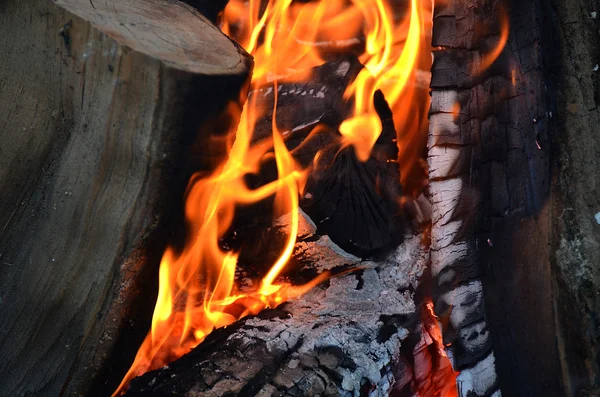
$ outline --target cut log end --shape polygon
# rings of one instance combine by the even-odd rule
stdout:
[[[218,28],[191,6],[177,1],[157,0],[149,2],[137,0],[109,0],[103,1],[75,0],[56,0],[55,3],[88,22],[101,32],[111,37],[121,45],[160,61],[169,67],[197,74],[210,75],[239,74],[248,72],[251,63],[250,58],[240,46],[220,32]]]

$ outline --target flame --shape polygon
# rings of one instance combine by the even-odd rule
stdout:
[[[160,263],[158,297],[152,320],[152,328],[139,350],[134,362],[114,395],[119,395],[132,378],[167,364],[193,349],[215,328],[226,326],[243,317],[300,295],[329,276],[325,273],[303,286],[292,286],[281,281],[280,276],[294,250],[298,228],[299,195],[303,191],[310,169],[301,169],[285,146],[284,134],[276,127],[276,96],[272,121],[272,138],[251,145],[255,122],[269,109],[260,109],[253,95],[242,110],[232,102],[225,111],[234,120],[239,120],[239,125],[228,133],[235,138],[230,148],[228,158],[208,176],[198,174],[191,178],[186,196],[185,216],[191,230],[183,251],[167,248]],[[429,40],[432,10],[432,0],[411,0],[405,18],[398,22],[387,0],[326,0],[307,2],[294,2],[290,0],[259,0],[231,0],[224,11],[223,31],[239,42],[255,59],[252,87],[273,83],[275,96],[279,80],[305,80],[310,78],[310,69],[320,65],[340,51],[356,51],[357,45],[362,51],[359,58],[365,67],[343,95],[354,102],[352,112],[339,128],[345,144],[353,146],[359,159],[366,161],[383,127],[373,105],[373,94],[379,89],[383,91],[393,112],[401,158],[400,166],[409,178],[414,177],[413,169],[421,169],[418,160],[426,138],[422,128],[428,106],[428,82],[422,83],[424,70],[429,70],[431,62]],[[292,214],[284,248],[255,291],[241,291],[236,285],[235,275],[239,253],[224,249],[219,242],[232,225],[237,207],[254,203],[275,196],[275,216]],[[258,173],[266,158],[275,158],[278,178],[254,190],[245,183],[246,175]]]
[[[456,379],[459,373],[453,369],[449,358],[444,347],[441,326],[433,309],[433,302],[427,299],[422,315],[423,326],[421,331],[430,337],[430,350],[416,355],[415,358],[415,363],[420,360],[430,360],[431,371],[417,379],[418,396],[458,397],[458,391],[456,385]]]
[[[498,22],[500,26],[500,36],[496,44],[489,53],[485,54],[479,62],[478,64],[474,64],[471,73],[473,77],[478,76],[490,68],[499,57],[505,48],[509,35],[509,19],[508,14],[505,8],[501,7],[498,11],[499,17]],[[515,85],[514,78],[514,70],[513,73],[513,85]]]

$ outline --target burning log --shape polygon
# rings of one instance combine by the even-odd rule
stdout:
[[[401,343],[413,329],[418,318],[412,294],[425,267],[427,256],[420,243],[420,236],[408,236],[403,244],[385,260],[361,262],[357,271],[335,277],[298,298],[254,317],[248,317],[229,327],[216,330],[201,344],[185,356],[163,368],[153,371],[133,380],[126,396],[157,396],[167,394],[175,396],[204,395],[272,395],[280,391],[288,395],[355,395],[361,392],[373,391],[378,395],[387,395],[396,381],[391,368],[400,364],[399,352]]]
[[[352,83],[363,67],[355,57],[344,57],[338,60],[326,63],[311,70],[309,81],[297,83],[295,75],[287,76],[292,81],[263,86],[250,92],[250,101],[254,100],[261,109],[274,109],[276,92],[278,96],[275,112],[278,127],[286,137],[286,145],[298,163],[311,170],[304,197],[300,205],[317,225],[320,234],[328,236],[348,252],[362,257],[390,248],[399,242],[403,227],[399,204],[401,192],[396,135],[391,111],[381,92],[377,90],[374,101],[383,128],[367,162],[358,160],[353,146],[346,146],[338,129],[343,120],[349,117],[353,103],[352,98],[344,98],[348,85]],[[256,122],[253,138],[257,141],[269,137],[272,132],[272,113],[268,112]]]
[[[483,2],[476,7],[469,7],[457,0],[435,5],[434,16],[433,45],[442,48],[435,52],[432,70],[432,96],[430,113],[429,148],[428,156],[430,184],[429,189],[432,207],[431,264],[435,310],[442,323],[444,342],[455,370],[459,371],[457,385],[460,396],[499,396],[500,392],[484,300],[478,249],[483,243],[475,228],[479,213],[480,171],[472,165],[486,153],[480,153],[477,146],[496,125],[493,118],[501,100],[513,94],[506,82],[510,81],[503,63],[496,60],[504,46],[502,35],[508,35],[507,26],[495,26],[491,33],[500,38],[495,51],[489,44],[484,27],[488,13],[500,13],[500,9],[494,7],[495,1]],[[461,31],[481,32],[465,43]]]
[[[574,0],[540,3],[532,1],[506,2],[485,0],[472,3],[450,1],[435,6],[434,29],[435,62],[432,71],[432,106],[430,118],[429,155],[433,217],[432,244],[432,266],[437,314],[441,316],[456,368],[463,371],[457,380],[464,393],[473,389],[477,395],[489,395],[499,387],[506,396],[593,394],[597,387],[600,337],[594,324],[599,309],[597,273],[581,264],[599,262],[598,232],[590,216],[598,211],[598,194],[590,193],[598,177],[595,151],[599,137],[587,135],[599,112],[590,99],[596,86],[595,64],[589,44],[597,39],[596,27],[587,13],[572,13],[579,7]],[[489,22],[492,14],[501,22],[510,20],[510,32]],[[506,41],[507,46],[501,54],[495,45]],[[477,65],[492,66],[485,72]],[[491,370],[494,355],[496,374]]]
[[[4,117],[0,179],[2,187],[0,253],[3,274],[0,280],[0,374],[2,395],[68,395],[89,390],[93,377],[99,373],[121,332],[125,335],[116,348],[123,357],[130,357],[143,335],[132,331],[135,322],[148,323],[152,308],[141,304],[139,296],[152,297],[156,292],[157,262],[164,246],[166,221],[180,212],[171,203],[179,202],[191,171],[184,146],[193,139],[201,122],[237,96],[249,73],[252,61],[247,54],[192,8],[176,1],[90,1],[86,0],[24,1],[9,0],[2,3],[1,43],[0,112]],[[105,372],[93,391],[106,396],[116,385],[105,385]],[[117,364],[108,371],[123,372]],[[135,324],[143,333],[145,326]]]

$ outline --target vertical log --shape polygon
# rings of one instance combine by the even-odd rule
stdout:
[[[549,242],[555,319],[554,325],[561,366],[564,396],[594,395],[600,392],[600,285],[600,220],[596,217],[600,210],[600,109],[598,105],[600,97],[600,77],[598,67],[600,56],[600,39],[598,13],[600,5],[597,1],[565,0],[554,0],[548,2],[536,1],[539,25],[544,27],[541,44],[545,54],[546,81],[553,100],[548,119],[548,129],[553,139],[551,143],[553,173],[549,217],[551,225]]]
[[[142,296],[151,301],[156,289],[157,258],[164,243],[166,223],[182,195],[188,177],[183,146],[194,137],[201,122],[238,94],[252,66],[249,56],[188,5],[170,1],[8,0],[0,4],[0,55],[0,151],[0,231],[0,396],[28,396],[91,395],[90,383],[106,361],[122,331],[131,335],[132,323],[141,318],[150,319],[149,305],[136,305]],[[126,351],[137,348],[134,339],[116,346]],[[104,395],[111,392],[96,386],[92,392]]]
[[[478,1],[474,4],[452,1],[437,8],[434,23],[434,44],[444,47],[435,54],[429,148],[434,222],[432,261],[442,295],[454,290],[454,301],[448,309],[451,329],[460,286],[479,281],[485,298],[487,325],[467,339],[480,347],[493,348],[500,389],[507,396],[567,396],[591,393],[598,383],[599,366],[598,297],[599,273],[596,264],[600,262],[599,231],[593,215],[598,212],[597,132],[597,96],[598,78],[594,70],[599,51],[597,24],[592,13],[595,7],[576,0],[556,0],[552,2],[530,1]],[[505,52],[486,74],[474,79],[470,66],[483,56],[499,35],[497,28],[489,30],[489,21],[496,17],[501,6],[510,14],[510,34]],[[466,335],[459,332],[447,336],[461,343]],[[471,295],[471,307],[480,297]]]

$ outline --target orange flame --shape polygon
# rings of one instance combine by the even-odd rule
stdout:
[[[423,312],[423,332],[427,334],[431,339],[431,345],[434,349],[428,353],[432,362],[431,371],[425,378],[418,379],[418,396],[458,397],[458,391],[456,385],[456,379],[459,373],[453,369],[444,347],[441,327],[435,314],[433,308],[433,302],[429,300],[425,302],[425,309]],[[421,353],[421,357],[415,357],[415,362],[419,359],[426,359]]]
[[[474,64],[471,73],[473,76],[477,76],[489,69],[500,56],[504,49],[507,43],[509,35],[509,19],[508,14],[505,8],[501,7],[498,11],[499,16],[500,34],[498,41],[489,53],[485,54],[479,62]]]
[[[260,109],[252,95],[242,112],[232,104],[227,110],[231,117],[240,120],[228,158],[208,177],[193,176],[188,187],[185,212],[192,233],[181,254],[168,247],[160,264],[158,297],[152,321],[152,328],[139,350],[132,366],[114,395],[120,394],[132,378],[171,362],[199,344],[216,327],[225,326],[246,315],[253,314],[299,295],[328,277],[325,273],[305,286],[295,287],[277,280],[293,252],[298,230],[298,204],[309,170],[300,169],[285,146],[284,138],[276,126],[276,112],[273,108],[272,139],[251,146],[254,124],[267,109]],[[295,3],[291,0],[269,0],[266,6],[259,0],[231,0],[225,10],[223,30],[246,48],[256,58],[252,86],[257,87],[268,82],[275,84],[275,109],[277,101],[277,81],[284,77],[288,79],[309,79],[310,69],[323,63],[341,49],[346,52],[356,44],[364,43],[364,50],[359,58],[365,67],[344,94],[355,101],[352,114],[339,128],[347,145],[353,145],[360,160],[366,160],[381,131],[381,122],[374,109],[373,95],[378,88],[383,91],[393,111],[400,149],[407,159],[400,167],[419,167],[417,160],[420,155],[408,154],[406,147],[416,141],[422,148],[425,142],[421,127],[428,105],[428,84],[419,84],[423,70],[428,70],[431,63],[428,35],[431,30],[432,0],[410,0],[410,7],[404,20],[397,22],[389,4],[382,0],[329,0]],[[239,253],[224,250],[218,242],[231,226],[237,205],[254,203],[275,195],[275,215],[292,214],[287,239],[282,252],[254,292],[242,292],[235,286],[235,274]],[[245,175],[258,172],[262,163],[269,155],[276,160],[278,179],[256,189],[250,189],[245,182]],[[419,101],[411,100],[419,93]]]

